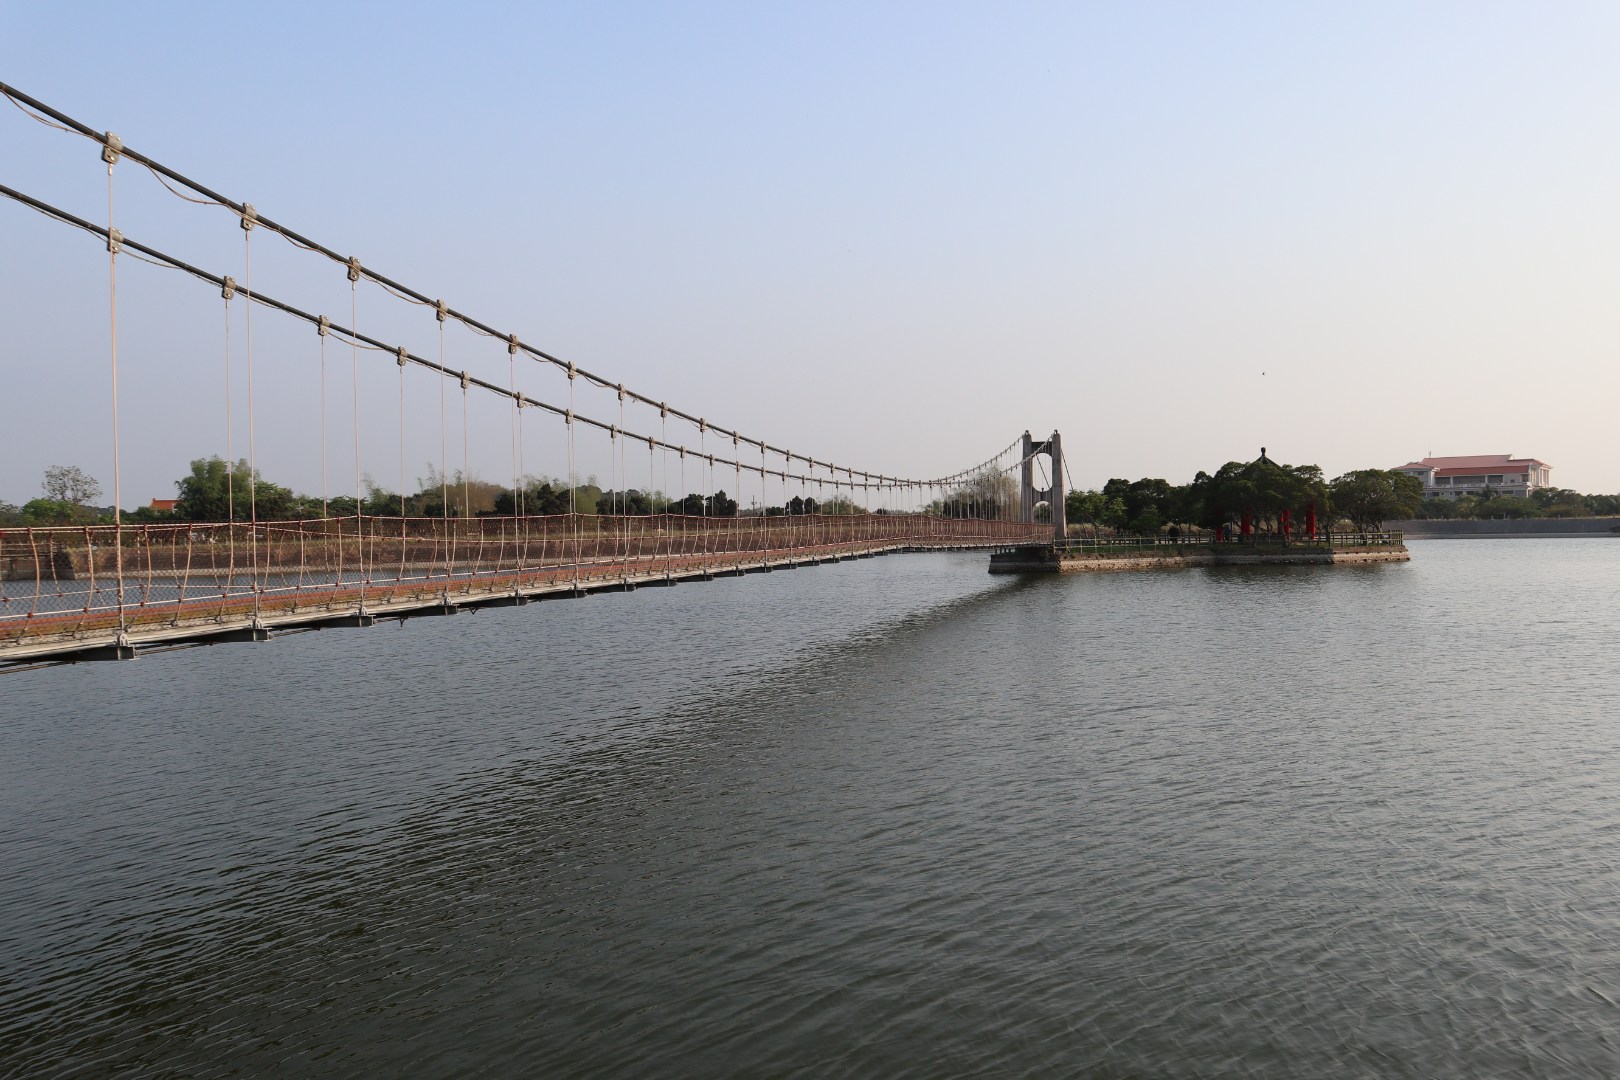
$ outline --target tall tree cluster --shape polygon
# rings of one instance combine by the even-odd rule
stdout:
[[[1110,479],[1101,490],[1069,491],[1065,504],[1070,524],[1089,524],[1129,533],[1155,533],[1168,526],[1191,526],[1210,530],[1237,526],[1246,518],[1259,533],[1278,532],[1285,518],[1298,525],[1313,511],[1321,527],[1336,519],[1350,520],[1358,529],[1377,530],[1384,521],[1412,516],[1423,503],[1421,482],[1404,474],[1386,470],[1356,470],[1327,482],[1318,466],[1278,464],[1263,455],[1254,461],[1229,461],[1212,474],[1200,470],[1190,483],[1177,486],[1158,478]]]

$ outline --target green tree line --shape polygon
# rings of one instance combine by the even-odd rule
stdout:
[[[1537,489],[1525,497],[1507,495],[1487,487],[1478,495],[1430,498],[1423,501],[1416,517],[1432,519],[1527,518],[1566,518],[1620,516],[1620,495],[1585,495],[1569,489],[1548,487]]]
[[[1422,485],[1414,478],[1392,470],[1353,470],[1328,482],[1318,466],[1278,464],[1263,455],[1252,462],[1228,462],[1213,473],[1199,471],[1190,483],[1176,486],[1161,478],[1111,479],[1099,490],[1072,490],[1064,500],[1068,523],[1142,534],[1156,533],[1167,528],[1239,529],[1246,518],[1256,533],[1281,533],[1285,523],[1299,529],[1313,513],[1319,530],[1342,520],[1362,530],[1377,530],[1386,520],[1411,516],[1422,504]]]
[[[740,507],[724,490],[672,499],[659,492],[637,490],[605,491],[594,480],[571,486],[558,478],[528,476],[516,490],[458,472],[443,475],[429,464],[427,476],[417,478],[417,491],[403,494],[377,485],[369,475],[363,478],[363,495],[310,496],[266,479],[243,459],[233,462],[215,456],[192,460],[188,474],[175,482],[177,494],[172,509],[148,505],[121,515],[126,523],[155,523],[298,520],[363,515],[382,517],[469,517],[576,513],[642,515],[671,513],[696,516],[735,517]],[[102,496],[99,483],[76,467],[53,466],[46,470],[42,496],[19,506],[0,501],[0,526],[48,526],[112,523],[112,508],[90,505]],[[794,499],[788,508],[768,508],[767,513],[814,513],[814,500]]]
[[[1542,488],[1523,499],[1488,490],[1480,496],[1425,499],[1421,481],[1398,471],[1373,469],[1353,470],[1326,482],[1317,466],[1283,466],[1263,457],[1253,462],[1229,462],[1213,474],[1199,472],[1191,483],[1176,486],[1160,478],[1110,479],[1101,490],[1069,491],[1065,504],[1068,523],[1097,526],[1128,533],[1153,533],[1174,525],[1211,529],[1238,525],[1245,510],[1257,532],[1276,532],[1285,510],[1296,524],[1303,520],[1307,507],[1313,504],[1320,528],[1342,520],[1361,530],[1378,530],[1386,521],[1419,518],[1463,518],[1620,516],[1620,495],[1584,495],[1567,489]]]
[[[1300,524],[1313,503],[1320,527],[1341,519],[1363,529],[1377,529],[1387,520],[1410,518],[1507,518],[1620,516],[1620,495],[1586,495],[1564,488],[1542,488],[1523,498],[1488,490],[1477,496],[1425,499],[1418,479],[1390,470],[1354,470],[1327,482],[1317,466],[1283,466],[1263,456],[1252,462],[1228,462],[1214,473],[1199,472],[1190,483],[1176,486],[1161,478],[1111,479],[1099,490],[1070,490],[1065,502],[1068,523],[1145,534],[1180,526],[1208,529],[1238,525],[1246,512],[1258,532],[1277,532],[1285,513]],[[668,513],[730,518],[741,512],[737,502],[722,490],[707,496],[692,492],[679,499],[640,489],[604,490],[593,479],[572,486],[557,478],[527,476],[517,490],[457,472],[443,475],[430,464],[416,491],[402,495],[364,479],[362,496],[311,497],[265,479],[241,460],[231,463],[216,456],[191,461],[188,474],[175,482],[177,497],[174,510],[142,507],[123,516],[132,523],[315,519],[325,516],[469,517],[574,513],[643,515]],[[46,468],[39,497],[17,506],[0,500],[0,527],[110,523],[112,508],[93,505],[104,495],[100,483],[75,465]],[[924,512],[953,517],[994,517],[1017,512],[1016,484],[1008,476],[983,476],[929,506]],[[752,509],[765,515],[860,512],[861,508],[843,496],[819,501],[796,496],[783,505]]]

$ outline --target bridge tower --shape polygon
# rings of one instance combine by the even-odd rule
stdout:
[[[1027,429],[1022,436],[1020,503],[1021,521],[1034,523],[1036,505],[1043,501],[1049,504],[1054,531],[1054,542],[1062,542],[1066,537],[1065,495],[1062,468],[1063,459],[1059,432],[1054,431],[1044,442],[1036,443]],[[1050,462],[1050,486],[1044,489],[1035,488],[1035,458],[1036,454],[1045,454]]]

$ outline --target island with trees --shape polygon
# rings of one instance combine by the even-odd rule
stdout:
[[[1254,461],[1230,461],[1212,473],[1199,471],[1188,484],[1174,485],[1160,478],[1112,479],[1100,490],[1070,491],[1065,500],[1068,543],[1047,553],[1024,549],[993,557],[992,570],[1104,570],[1243,563],[1335,563],[1403,561],[1410,557],[1399,533],[1384,532],[1386,521],[1410,517],[1423,503],[1420,481],[1397,471],[1373,469],[1354,470],[1328,481],[1317,465],[1289,465],[1272,460],[1263,449]]]

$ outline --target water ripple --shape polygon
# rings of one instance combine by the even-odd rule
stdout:
[[[342,634],[321,634],[7,679],[0,742],[8,783],[0,805],[0,1076],[506,1075],[633,1076],[1609,1076],[1619,1071],[1620,812],[1606,796],[1620,779],[1612,646],[1620,616],[1620,545],[1563,541],[1425,543],[1407,566],[1201,570],[1019,582],[986,578],[979,558],[946,555],[874,561]]]

